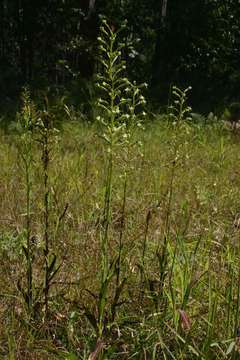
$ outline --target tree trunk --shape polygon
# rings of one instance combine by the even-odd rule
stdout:
[[[97,0],[89,0],[89,5],[88,14],[86,18],[86,20],[88,20],[93,12],[94,12],[95,8],[95,1]]]
[[[156,36],[155,49],[154,54],[152,60],[152,71],[151,84],[151,88],[153,92],[153,96],[155,95],[159,96],[158,93],[159,89],[162,89],[161,93],[168,93],[168,89],[163,87],[166,82],[167,73],[165,73],[166,69],[164,69],[165,57],[166,56],[165,52],[166,52],[165,46],[166,26],[167,4],[167,0],[160,0],[157,6],[157,10],[158,14],[155,25]]]
[[[167,13],[167,1],[169,0],[163,0],[162,3],[162,13],[161,11],[162,20],[164,23]]]

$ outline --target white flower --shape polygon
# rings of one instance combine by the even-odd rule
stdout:
[[[116,114],[119,114],[120,112],[120,111],[119,107],[116,107],[113,112]]]

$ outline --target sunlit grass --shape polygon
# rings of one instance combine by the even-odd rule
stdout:
[[[228,349],[234,355],[233,343],[239,323],[239,218],[240,181],[239,172],[240,148],[238,135],[224,130],[220,123],[205,126],[194,124],[188,126],[182,137],[181,156],[174,175],[170,225],[168,239],[164,286],[159,283],[159,258],[156,251],[162,244],[171,171],[173,131],[167,122],[157,120],[135,135],[143,144],[141,152],[135,154],[132,160],[127,189],[123,237],[124,247],[123,251],[124,261],[122,271],[127,278],[121,297],[117,317],[106,338],[102,338],[106,358],[162,358],[191,359],[195,358],[212,359],[223,359]],[[84,359],[95,349],[95,334],[86,318],[86,306],[94,314],[99,281],[100,249],[98,234],[102,213],[107,156],[96,126],[86,126],[75,123],[65,123],[55,146],[50,170],[51,208],[51,235],[54,239],[54,250],[61,261],[61,269],[51,289],[51,318],[47,332],[37,325],[27,326],[23,303],[16,284],[23,274],[23,257],[21,244],[24,240],[23,231],[26,218],[25,201],[24,170],[19,162],[18,143],[17,135],[1,133],[0,154],[1,171],[0,186],[0,245],[2,281],[0,285],[1,307],[0,353],[3,357],[12,352],[16,358],[40,358],[52,358],[54,352],[60,354],[75,353],[77,358]],[[36,256],[41,255],[43,231],[41,221],[43,215],[42,200],[43,187],[41,178],[40,155],[36,145],[33,150],[34,166],[33,180],[32,231],[36,245]],[[114,256],[121,228],[121,215],[124,181],[120,156],[113,176],[112,219],[109,231],[109,252]],[[142,272],[142,257],[143,245],[145,246],[144,267]],[[38,268],[35,274],[36,279],[42,269]],[[67,354],[56,357],[67,358]]]

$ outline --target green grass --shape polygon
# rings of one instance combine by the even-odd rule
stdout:
[[[104,328],[100,336],[98,330],[99,300],[103,293],[101,274],[101,234],[108,155],[100,137],[98,126],[86,126],[75,123],[65,123],[58,137],[58,142],[53,144],[49,169],[49,190],[51,251],[55,254],[61,267],[50,287],[49,294],[49,318],[44,318],[44,300],[40,299],[34,319],[30,319],[18,285],[19,280],[26,286],[26,261],[22,248],[26,241],[26,193],[25,174],[19,151],[19,136],[15,133],[0,133],[0,258],[1,279],[0,286],[0,358],[16,359],[94,359],[94,353],[99,351],[98,359],[238,359],[240,355],[235,344],[237,328],[240,324],[239,316],[240,296],[240,251],[239,247],[240,207],[240,149],[239,136],[224,129],[221,124],[187,125],[177,134],[178,144],[178,158],[174,165],[174,175],[172,180],[173,156],[173,145],[176,141],[176,133],[166,121],[155,120],[134,136],[143,143],[141,149],[130,152],[127,163],[123,151],[116,152],[112,182],[111,217],[108,232],[108,252],[109,262],[114,261],[114,270],[104,297],[104,306],[101,321]],[[36,292],[42,285],[44,266],[43,256],[44,244],[44,208],[43,199],[44,189],[40,147],[35,141],[32,148],[33,162],[31,193],[31,231],[34,255],[33,280]],[[116,259],[119,253],[119,239],[121,235],[122,245],[120,276],[122,284],[116,299],[117,280]],[[126,169],[128,176],[127,185],[124,193]],[[171,205],[169,209],[169,193],[171,189]],[[166,220],[168,216],[168,231],[166,236]]]

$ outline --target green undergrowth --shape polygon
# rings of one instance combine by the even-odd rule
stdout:
[[[18,133],[8,134],[1,132],[0,151],[1,174],[0,179],[0,267],[1,271],[0,294],[0,356],[4,359],[203,359],[238,359],[238,337],[240,297],[240,258],[239,239],[240,217],[240,139],[238,134],[225,129],[220,123],[201,125],[186,122],[178,128],[170,122],[156,119],[153,124],[145,121],[145,129],[136,129],[131,140],[132,144],[141,143],[140,147],[130,146],[127,159],[122,152],[114,151],[114,161],[111,182],[111,199],[107,231],[104,210],[106,198],[106,179],[109,163],[109,153],[100,135],[99,125],[81,125],[76,122],[65,122],[55,141],[51,142],[47,188],[43,181],[42,149],[34,134],[31,150],[30,193],[29,213],[26,212],[26,169],[22,160],[22,137]],[[48,191],[49,253],[46,258],[46,204],[43,198]],[[102,237],[107,232],[106,259],[103,259]],[[30,217],[30,238],[27,244],[26,219]],[[51,262],[54,257],[57,271],[51,280]],[[46,315],[46,284],[43,279],[50,282],[47,297],[48,310]],[[26,256],[27,245],[31,250],[31,259]],[[29,284],[29,268],[31,264],[32,279]]]

